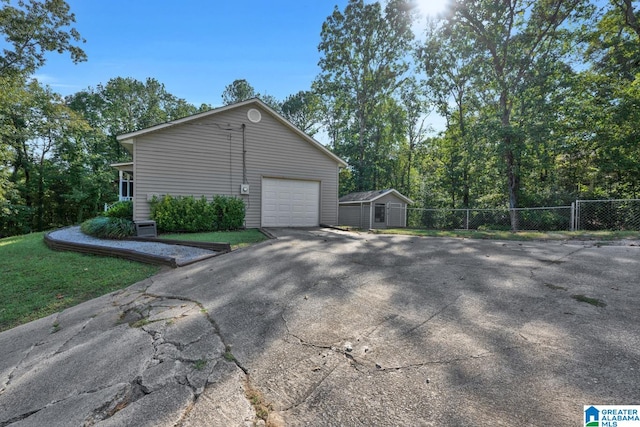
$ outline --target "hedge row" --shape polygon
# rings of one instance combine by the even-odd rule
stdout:
[[[199,199],[189,196],[183,197],[166,195],[162,197],[154,197],[151,202],[151,217],[156,223],[158,230],[166,232],[188,232],[221,231],[235,230],[243,227],[245,218],[245,206],[244,201],[238,198],[227,196],[215,196],[210,203],[204,196]]]

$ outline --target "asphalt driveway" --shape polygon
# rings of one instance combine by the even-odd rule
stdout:
[[[0,425],[63,425],[73,418],[73,425],[253,425],[263,402],[274,425],[435,425],[440,426],[479,425],[579,425],[583,418],[583,404],[638,404],[640,393],[640,247],[604,246],[555,242],[510,242],[356,234],[324,230],[273,230],[279,239],[162,274],[122,292],[107,296],[49,318],[0,334]],[[89,373],[81,373],[73,358],[80,358]],[[101,371],[99,385],[87,379]]]

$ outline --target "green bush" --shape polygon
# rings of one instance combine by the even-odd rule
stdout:
[[[122,239],[126,237],[135,235],[136,230],[133,221],[123,218],[101,217],[97,217],[86,221],[81,224],[81,231],[86,234],[99,238]]]
[[[31,224],[31,220],[33,213],[33,208],[17,204],[12,203],[9,201],[0,201],[0,239],[7,236],[27,234],[32,231]]]
[[[227,196],[215,196],[212,202],[208,202],[204,196],[199,199],[189,196],[183,197],[166,195],[161,198],[154,197],[151,202],[151,218],[156,221],[158,230],[166,232],[192,232],[215,231],[224,231],[243,228],[245,214],[245,206],[243,200]]]
[[[122,218],[132,220],[133,218],[133,201],[119,201],[114,204],[105,212],[105,216],[112,218]]]
[[[245,215],[245,205],[243,200],[234,197],[220,196],[215,196],[211,204],[212,206],[214,217],[213,221],[214,231],[222,231],[235,230],[243,227]]]

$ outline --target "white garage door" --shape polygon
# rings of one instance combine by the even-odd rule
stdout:
[[[319,203],[320,199],[319,182],[282,179],[263,178],[262,183],[262,226],[281,227],[296,227],[317,226],[319,222]]]

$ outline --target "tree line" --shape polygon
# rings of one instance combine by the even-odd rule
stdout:
[[[305,132],[324,140],[332,151],[351,165],[340,173],[340,193],[394,187],[424,207],[479,208],[565,205],[578,198],[637,198],[640,188],[640,10],[633,0],[609,0],[607,4],[584,0],[559,0],[451,1],[445,15],[423,22],[409,0],[366,3],[362,0],[350,0],[344,9],[336,7],[319,30],[320,73],[311,86],[280,100],[257,92],[248,81],[239,78],[225,87],[221,102],[229,104],[257,96]],[[72,27],[76,18],[63,0],[33,0],[16,3],[1,0],[0,31],[5,41],[0,61],[0,237],[75,223],[96,215],[117,197],[116,172],[108,165],[131,160],[115,139],[116,135],[208,110],[210,105],[195,106],[172,94],[154,77],[143,81],[120,76],[64,98],[33,78],[35,71],[44,64],[48,52],[68,53],[72,62],[87,61],[80,34]],[[435,134],[429,127],[434,114],[444,118],[445,129]]]

